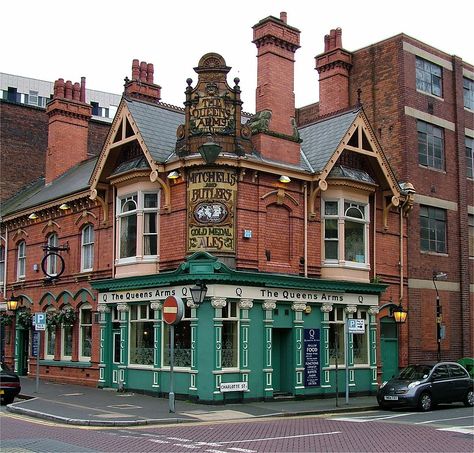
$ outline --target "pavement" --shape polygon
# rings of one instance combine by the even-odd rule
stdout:
[[[90,387],[50,382],[42,379],[37,384],[35,377],[21,377],[22,390],[15,402],[7,406],[7,411],[71,425],[99,426],[129,426],[178,423],[205,421],[222,421],[244,419],[259,417],[296,416],[324,414],[343,412],[372,410],[378,408],[375,395],[350,397],[346,403],[345,392],[337,398],[295,399],[280,399],[269,401],[212,405],[195,403],[189,401],[175,400],[174,412],[170,412],[170,403],[168,399],[131,392],[120,393],[113,389],[102,389]]]

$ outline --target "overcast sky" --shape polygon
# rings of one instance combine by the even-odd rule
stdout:
[[[183,106],[186,78],[191,77],[196,83],[197,75],[193,69],[206,52],[220,53],[232,68],[228,80],[231,87],[235,76],[240,78],[244,111],[253,112],[255,107],[256,69],[256,48],[252,41],[252,26],[267,16],[279,17],[281,11],[287,11],[288,25],[299,28],[301,48],[296,52],[295,75],[296,106],[300,107],[318,100],[317,73],[314,68],[314,57],[323,51],[324,37],[332,28],[342,27],[343,48],[353,51],[401,33],[409,35],[451,55],[454,54],[474,65],[473,22],[474,0],[452,0],[448,3],[411,0],[388,1],[384,0],[239,0],[206,0],[196,1],[174,0],[83,0],[75,2],[64,0],[6,0],[2,5],[0,72],[53,81],[61,77],[76,82],[85,75],[87,88],[121,94],[125,75],[131,78],[131,65],[134,58],[155,64],[155,80],[162,88],[162,102]]]

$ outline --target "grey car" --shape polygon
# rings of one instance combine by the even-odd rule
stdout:
[[[473,393],[474,382],[464,367],[454,362],[441,362],[434,364],[421,364],[411,365],[403,369],[398,376],[381,384],[377,392],[377,400],[380,407],[384,409],[406,406],[416,408],[422,411],[428,411],[438,404],[443,403],[463,402],[467,406],[473,407],[474,398]]]

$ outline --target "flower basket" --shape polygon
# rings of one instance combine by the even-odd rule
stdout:
[[[53,311],[48,311],[46,315],[46,325],[49,330],[54,330],[61,322],[60,313]]]
[[[14,315],[13,315],[6,313],[1,313],[0,316],[0,325],[4,326],[8,326],[12,324],[12,320],[14,319]]]
[[[32,326],[32,314],[31,312],[28,308],[27,310],[23,310],[18,312],[17,317],[17,324],[19,328],[26,329],[30,329]]]
[[[77,315],[73,308],[71,307],[66,307],[61,310],[59,314],[60,318],[60,322],[65,326],[72,326],[76,320],[77,319]]]

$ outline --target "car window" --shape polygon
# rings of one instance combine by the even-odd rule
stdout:
[[[425,365],[413,365],[407,367],[401,371],[399,375],[399,379],[410,380],[425,379],[429,374],[433,366]]]
[[[440,379],[445,379],[449,377],[449,374],[448,369],[446,365],[438,365],[433,371],[432,377],[437,380]]]
[[[454,364],[450,364],[449,366],[448,364],[448,368],[452,377],[455,378],[460,378],[460,377],[464,378],[468,377],[467,372],[466,372],[459,366]]]

